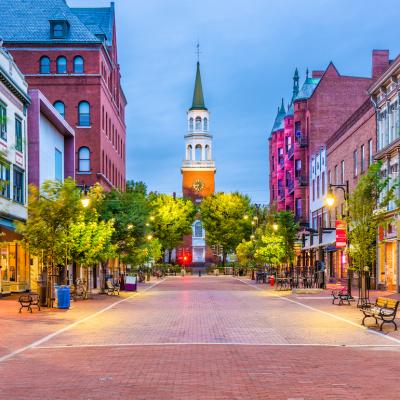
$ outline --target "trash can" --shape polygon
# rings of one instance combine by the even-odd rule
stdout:
[[[60,309],[68,309],[70,306],[70,288],[67,286],[58,286],[57,288],[56,286],[57,296],[57,307]]]

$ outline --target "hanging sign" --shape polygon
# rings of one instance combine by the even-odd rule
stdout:
[[[346,222],[342,220],[336,220],[336,248],[342,248],[346,247],[347,241],[346,226]]]

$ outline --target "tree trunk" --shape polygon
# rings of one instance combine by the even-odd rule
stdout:
[[[222,264],[225,269],[226,261],[227,253],[225,252],[223,252],[223,257]]]
[[[168,249],[168,264],[171,264],[172,254],[172,250]]]

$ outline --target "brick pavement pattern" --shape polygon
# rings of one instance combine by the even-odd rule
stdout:
[[[0,398],[23,399],[195,399],[398,399],[397,381],[400,370],[400,338],[397,332],[381,335],[360,326],[360,312],[353,307],[336,307],[330,305],[330,300],[287,295],[263,289],[231,277],[193,277],[169,277],[147,291],[123,299],[100,296],[98,300],[77,303],[75,308],[65,313],[38,313],[33,315],[12,313],[10,304],[6,314],[13,331],[5,327],[5,336],[0,336],[0,356],[32,343],[62,329],[67,329],[0,363]],[[0,317],[3,322],[3,309],[0,309]],[[13,345],[13,337],[19,339]],[[107,306],[104,312],[97,312]]]

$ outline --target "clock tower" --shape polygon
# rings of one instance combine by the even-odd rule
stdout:
[[[181,167],[182,179],[182,188],[183,196],[192,200],[196,205],[200,204],[203,198],[214,193],[215,187],[215,174],[216,170],[213,155],[212,135],[210,132],[210,123],[209,112],[205,105],[202,86],[200,70],[200,63],[197,61],[196,77],[192,104],[191,108],[187,111],[187,132],[184,137],[185,143],[185,156]],[[180,248],[181,258],[185,260],[190,260],[190,264],[192,268],[204,268],[206,264],[213,261],[213,254],[210,248],[206,244],[205,238],[206,233],[199,218],[193,223],[192,230],[192,235],[184,237],[184,246]]]
[[[210,125],[209,112],[205,105],[202,87],[199,61],[197,63],[196,78],[195,83],[192,106],[187,112],[187,132],[185,136],[185,157],[181,168],[183,196],[191,198],[196,203],[200,203],[202,198],[213,193],[215,188],[214,180],[216,169],[213,159],[212,142],[213,137],[210,131]]]

